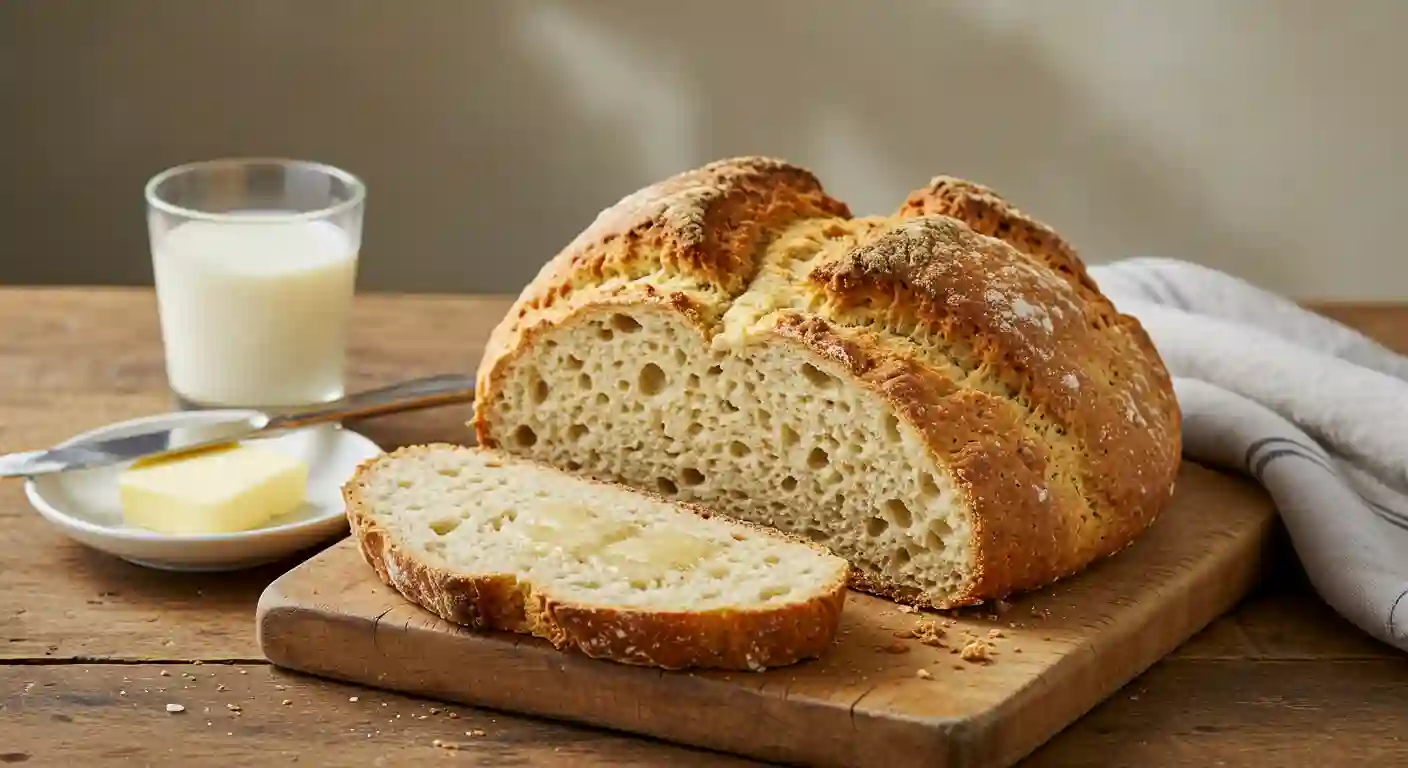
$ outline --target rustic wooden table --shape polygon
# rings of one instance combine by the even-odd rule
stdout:
[[[251,621],[258,594],[293,561],[241,574],[178,576],[145,570],[71,543],[30,510],[18,481],[0,483],[0,764],[152,764],[217,765],[267,759],[342,765],[404,764],[419,759],[453,759],[473,765],[742,765],[742,760],[611,733],[404,697],[280,672],[261,660]],[[1315,766],[1408,764],[1408,658],[1361,635],[1312,596],[1285,545],[1264,589],[1033,754],[1023,766]],[[154,301],[150,291],[119,289],[0,289],[0,452],[41,447],[98,424],[168,409]],[[473,369],[489,329],[507,307],[504,299],[371,296],[358,300],[353,331],[353,387],[360,388],[453,369]],[[368,421],[358,428],[384,446],[438,439],[468,440],[460,427],[469,410],[458,407]],[[1408,306],[1324,306],[1324,311],[1400,349],[1408,350]],[[468,743],[469,749],[449,752],[433,745],[437,739]],[[185,706],[182,714],[167,714],[169,702]]]

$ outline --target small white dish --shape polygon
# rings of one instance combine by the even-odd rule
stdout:
[[[118,477],[126,464],[43,475],[27,479],[24,487],[29,501],[42,516],[78,542],[146,567],[175,571],[220,571],[247,568],[276,560],[348,531],[340,488],[360,463],[383,452],[368,438],[336,425],[321,425],[257,440],[259,447],[294,455],[308,464],[309,472],[304,506],[292,513],[275,519],[264,527],[242,532],[192,535],[172,535],[124,525],[118,493]],[[116,437],[159,428],[171,428],[250,415],[248,410],[170,412],[113,424],[75,436],[61,444],[65,446],[89,440]]]

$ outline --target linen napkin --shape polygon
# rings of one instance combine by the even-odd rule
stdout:
[[[1375,638],[1408,652],[1408,360],[1349,328],[1230,275],[1177,259],[1138,257],[1090,268],[1090,274],[1119,310],[1140,320],[1170,370],[1183,418],[1184,452],[1192,460],[1248,475],[1262,484],[1275,502],[1299,558],[1319,595],[1338,613]]]

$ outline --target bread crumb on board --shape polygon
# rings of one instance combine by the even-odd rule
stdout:
[[[431,746],[450,751],[468,749],[470,745],[462,742],[448,741],[440,739],[434,739]]]
[[[174,714],[184,712],[185,708],[183,705],[175,703],[169,703],[165,705],[165,711]]]
[[[897,631],[893,633],[895,637],[902,639],[912,639],[932,647],[945,647],[944,637],[946,633],[939,621],[931,619],[921,620],[912,628]]]
[[[916,675],[919,679],[928,680],[932,680],[933,678],[932,674],[928,670],[924,668],[920,668],[916,671]]]
[[[924,644],[933,647],[945,647],[944,639],[946,632],[936,620],[921,621],[915,628],[914,633],[915,639]]]
[[[960,653],[960,657],[965,661],[975,663],[987,663],[992,661],[992,655],[993,649],[990,643],[983,640],[972,640],[963,647]]]

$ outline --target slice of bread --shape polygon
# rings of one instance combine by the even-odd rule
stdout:
[[[916,605],[949,608],[997,599],[1063,578],[1128,545],[1152,523],[1171,497],[1180,461],[1180,415],[1167,370],[1137,320],[1120,314],[1100,292],[1069,243],[983,186],[941,176],[912,194],[894,215],[855,218],[803,168],[765,158],[737,158],[687,171],[630,195],[608,209],[539,272],[491,335],[479,368],[475,421],[478,443],[600,479],[616,480],[814,539],[852,563],[855,587]]]
[[[365,463],[343,489],[349,518],[364,557],[386,584],[447,621],[478,628],[505,630],[541,636],[561,649],[575,648],[591,657],[670,669],[693,667],[760,670],[819,656],[833,642],[844,602],[848,564],[814,544],[622,486],[582,479],[530,461],[494,451],[445,445],[408,447]]]

